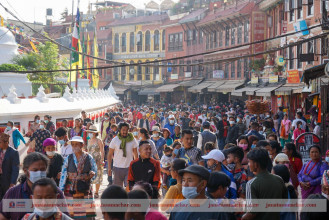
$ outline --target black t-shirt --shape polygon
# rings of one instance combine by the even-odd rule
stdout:
[[[85,118],[83,121],[83,125],[86,126],[87,126],[87,123],[91,122],[91,119],[89,118]]]

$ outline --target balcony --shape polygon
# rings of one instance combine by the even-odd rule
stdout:
[[[272,7],[279,3],[283,2],[283,0],[263,0],[259,5],[259,9],[265,11],[271,7]]]

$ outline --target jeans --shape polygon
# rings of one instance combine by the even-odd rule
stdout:
[[[225,142],[226,138],[222,137],[223,138],[219,138],[218,141],[218,146],[219,150],[223,150],[225,145]]]

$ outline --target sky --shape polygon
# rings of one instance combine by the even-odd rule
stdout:
[[[53,12],[52,20],[57,22],[60,18],[60,14],[65,10],[63,9],[68,8],[70,15],[72,11],[72,0],[1,0],[0,2],[20,19],[24,21],[33,23],[34,22],[40,22],[44,24],[46,23],[46,8],[52,8]],[[143,8],[144,4],[149,2],[151,0],[113,0],[119,2],[132,3],[133,5],[138,7]],[[96,0],[80,0],[80,11],[86,13],[88,9],[88,3],[96,3]],[[8,18],[13,19],[0,5],[0,15],[6,19]],[[74,15],[77,9],[78,0],[74,0]],[[161,0],[153,0],[156,2],[161,2]],[[97,2],[102,2],[104,0],[100,0]]]

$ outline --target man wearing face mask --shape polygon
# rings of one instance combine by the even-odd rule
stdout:
[[[239,135],[239,127],[235,124],[235,120],[234,116],[230,116],[229,119],[229,123],[230,125],[228,129],[226,141],[226,145],[227,143],[231,143],[236,144],[236,140],[238,139]]]
[[[164,151],[164,146],[167,142],[166,141],[163,137],[160,136],[160,128],[157,126],[153,126],[152,129],[152,134],[151,139],[154,143],[159,156],[158,155],[159,159],[160,159],[162,155],[163,149]]]
[[[65,213],[61,212],[59,208],[55,206],[49,208],[41,207],[43,206],[56,204],[58,195],[56,183],[51,179],[47,178],[42,178],[34,183],[32,187],[32,192],[33,206],[35,207],[33,213],[24,214],[26,215],[21,219],[24,220],[35,220],[39,219],[42,220],[49,219],[64,220],[68,220],[73,219],[68,216]]]
[[[20,184],[13,187],[8,190],[2,200],[0,204],[0,220],[11,219],[21,219],[27,212],[7,212],[3,211],[3,205],[4,201],[7,201],[15,199],[31,199],[32,191],[32,184],[41,179],[46,177],[46,173],[49,163],[49,159],[44,155],[37,152],[33,152],[25,157],[23,161],[23,167],[24,175],[20,179]],[[65,198],[62,191],[57,188],[58,198],[64,200]]]
[[[169,118],[169,123],[168,123],[163,127],[166,128],[171,132],[169,133],[174,134],[175,126],[175,119],[174,115],[169,115],[168,120]]]
[[[207,121],[203,123],[203,132],[201,132],[198,136],[197,148],[201,150],[201,153],[203,156],[204,152],[204,147],[207,142],[211,142],[214,143],[216,148],[218,147],[217,139],[216,135],[212,132],[210,130],[210,123]]]
[[[72,147],[68,142],[67,129],[60,127],[55,131],[55,135],[57,138],[58,142],[60,146],[60,152],[62,156],[64,159],[69,156],[69,155],[73,153],[72,148]]]
[[[19,128],[14,127],[14,123],[12,121],[8,121],[7,126],[7,127],[4,133],[8,134],[10,136],[9,145],[17,149],[20,144],[20,140],[22,140],[25,145],[26,143],[24,139],[23,136],[19,130],[17,129]]]
[[[182,194],[186,199],[176,204],[174,209],[171,211],[169,220],[195,219],[217,219],[215,220],[227,219],[226,214],[218,211],[214,212],[199,212],[195,211],[196,207],[201,210],[209,209],[209,205],[213,205],[216,203],[213,199],[208,199],[206,195],[206,188],[210,175],[209,171],[205,167],[198,165],[193,165],[179,171],[179,173],[182,177]]]
[[[198,119],[201,119],[203,124],[207,119],[206,111],[202,111],[202,113],[199,117],[198,115]]]
[[[9,188],[15,186],[19,172],[19,156],[18,151],[13,148],[9,146],[9,135],[2,133],[0,133],[0,201],[4,195]]]

